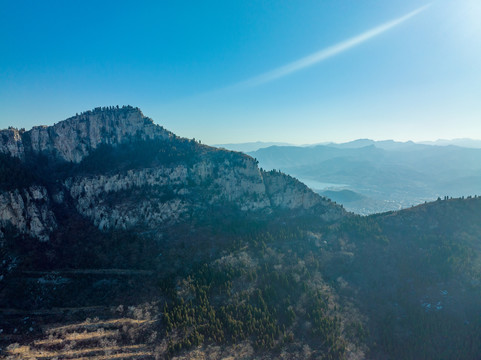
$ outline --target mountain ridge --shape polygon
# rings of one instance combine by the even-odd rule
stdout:
[[[243,211],[271,211],[276,208],[308,210],[317,206],[326,208],[324,218],[328,219],[343,215],[343,209],[336,207],[293,178],[276,172],[266,172],[259,169],[256,160],[244,154],[210,147],[177,136],[145,117],[139,109],[128,106],[120,108],[98,108],[67,119],[52,126],[35,127],[28,131],[17,130],[12,128],[0,131],[0,151],[7,156],[18,158],[25,168],[37,166],[39,171],[32,173],[32,183],[25,190],[13,189],[0,197],[0,224],[13,226],[25,233],[46,241],[56,225],[54,213],[48,208],[50,203],[64,203],[66,196],[74,202],[76,211],[93,222],[100,229],[126,229],[141,225],[151,228],[170,224],[201,209],[206,205],[225,202],[233,204]],[[149,194],[141,204],[136,203],[134,194]],[[129,201],[119,202],[113,198],[121,195]],[[43,195],[32,197],[32,193]]]
[[[66,119],[51,126],[34,126],[30,131],[20,130],[11,127],[0,131],[0,152],[23,159],[29,153],[39,154],[44,153],[57,157],[63,160],[78,163],[92,150],[103,144],[115,145],[130,141],[135,137],[143,140],[157,138],[167,139],[174,135],[159,126],[154,124],[152,119],[145,117],[139,109],[131,106],[120,107],[97,108]]]

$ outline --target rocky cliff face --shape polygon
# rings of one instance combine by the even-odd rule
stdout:
[[[137,109],[129,107],[120,109],[99,109],[81,114],[51,126],[36,127],[27,132],[10,129],[1,131],[0,151],[26,161],[29,157],[41,154],[72,167],[88,158],[102,144],[115,148],[122,144],[154,142],[158,147],[151,155],[154,160],[141,166],[133,166],[129,169],[115,168],[108,171],[70,171],[71,175],[51,177],[45,186],[33,186],[27,189],[18,189],[0,194],[0,222],[5,225],[12,225],[20,232],[42,240],[48,240],[50,232],[56,229],[55,214],[50,208],[50,202],[67,204],[101,230],[138,228],[157,229],[180,221],[214,206],[233,206],[241,211],[269,213],[277,209],[300,210],[304,211],[313,209],[326,221],[336,220],[344,215],[344,211],[316,194],[295,179],[278,172],[264,172],[259,169],[255,160],[243,154],[204,146],[190,140],[179,138],[155,124]],[[176,158],[171,156],[183,151],[187,154]],[[114,152],[109,154],[111,161],[116,156]],[[161,152],[164,157],[157,156]]]
[[[28,131],[21,131],[11,128],[0,132],[1,141],[0,146],[0,152],[24,159],[27,153],[44,154],[56,157],[65,161],[78,163],[93,150],[101,144],[117,145],[137,139],[167,139],[174,135],[156,124],[149,118],[145,117],[138,108],[125,107],[118,109],[98,108],[67,119],[52,126],[37,126]]]
[[[259,171],[254,162],[246,159],[246,168],[231,167],[228,162],[216,165],[206,162],[197,163],[192,167],[181,165],[149,169],[131,170],[126,172],[108,176],[102,175],[91,177],[83,177],[69,178],[64,182],[64,186],[69,195],[75,200],[77,210],[84,216],[90,219],[101,229],[128,229],[140,225],[144,228],[156,228],[176,221],[196,211],[215,204],[232,204],[243,211],[255,211],[270,212],[274,209],[309,209],[320,205],[323,209],[319,211],[323,220],[330,221],[340,218],[343,214],[341,207],[329,206],[327,201],[321,198],[295,179],[290,179],[282,174],[272,174]]]
[[[32,186],[27,189],[18,189],[13,191],[0,193],[0,224],[2,227],[0,231],[0,238],[4,237],[5,227],[12,226],[21,233],[37,238],[41,241],[47,241],[51,232],[57,228],[55,216],[50,207],[50,200],[46,188],[39,186]]]
[[[22,135],[24,132],[14,128],[8,128],[10,129],[0,130],[0,152],[6,154],[19,158],[24,157],[24,153],[25,153],[22,139]]]

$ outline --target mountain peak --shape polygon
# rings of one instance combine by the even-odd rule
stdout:
[[[152,119],[145,117],[139,108],[129,106],[117,107],[96,108],[82,113],[50,126],[37,126],[28,131],[22,131],[12,128],[0,131],[0,152],[24,159],[26,153],[43,154],[55,157],[65,161],[78,163],[92,150],[103,144],[115,145],[130,142],[136,140],[159,139],[168,139],[174,135],[155,123]]]

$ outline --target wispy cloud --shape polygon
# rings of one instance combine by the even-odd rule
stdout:
[[[251,87],[266,83],[314,65],[326,59],[348,50],[373,38],[399,25],[430,7],[432,4],[427,4],[403,16],[383,24],[339,43],[302,58],[298,60],[273,70],[234,85],[232,88],[240,88]]]

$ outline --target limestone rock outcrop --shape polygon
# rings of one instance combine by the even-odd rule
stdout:
[[[158,138],[167,139],[174,135],[156,124],[149,118],[145,117],[138,108],[127,107],[116,109],[98,108],[92,111],[88,111],[57,123],[52,126],[36,126],[28,131],[21,131],[11,128],[0,131],[0,152],[16,157],[23,158],[29,153],[53,156],[65,161],[78,163],[92,150],[97,148],[100,144],[116,145],[136,140],[144,140]]]
[[[42,241],[48,241],[50,237],[50,233],[57,228],[55,216],[51,209],[49,197],[45,188],[41,186],[32,186],[27,189],[17,189],[13,191],[5,192],[0,192],[0,224],[2,228],[0,231],[0,238],[5,236],[6,227],[11,226],[20,233],[29,235]]]

